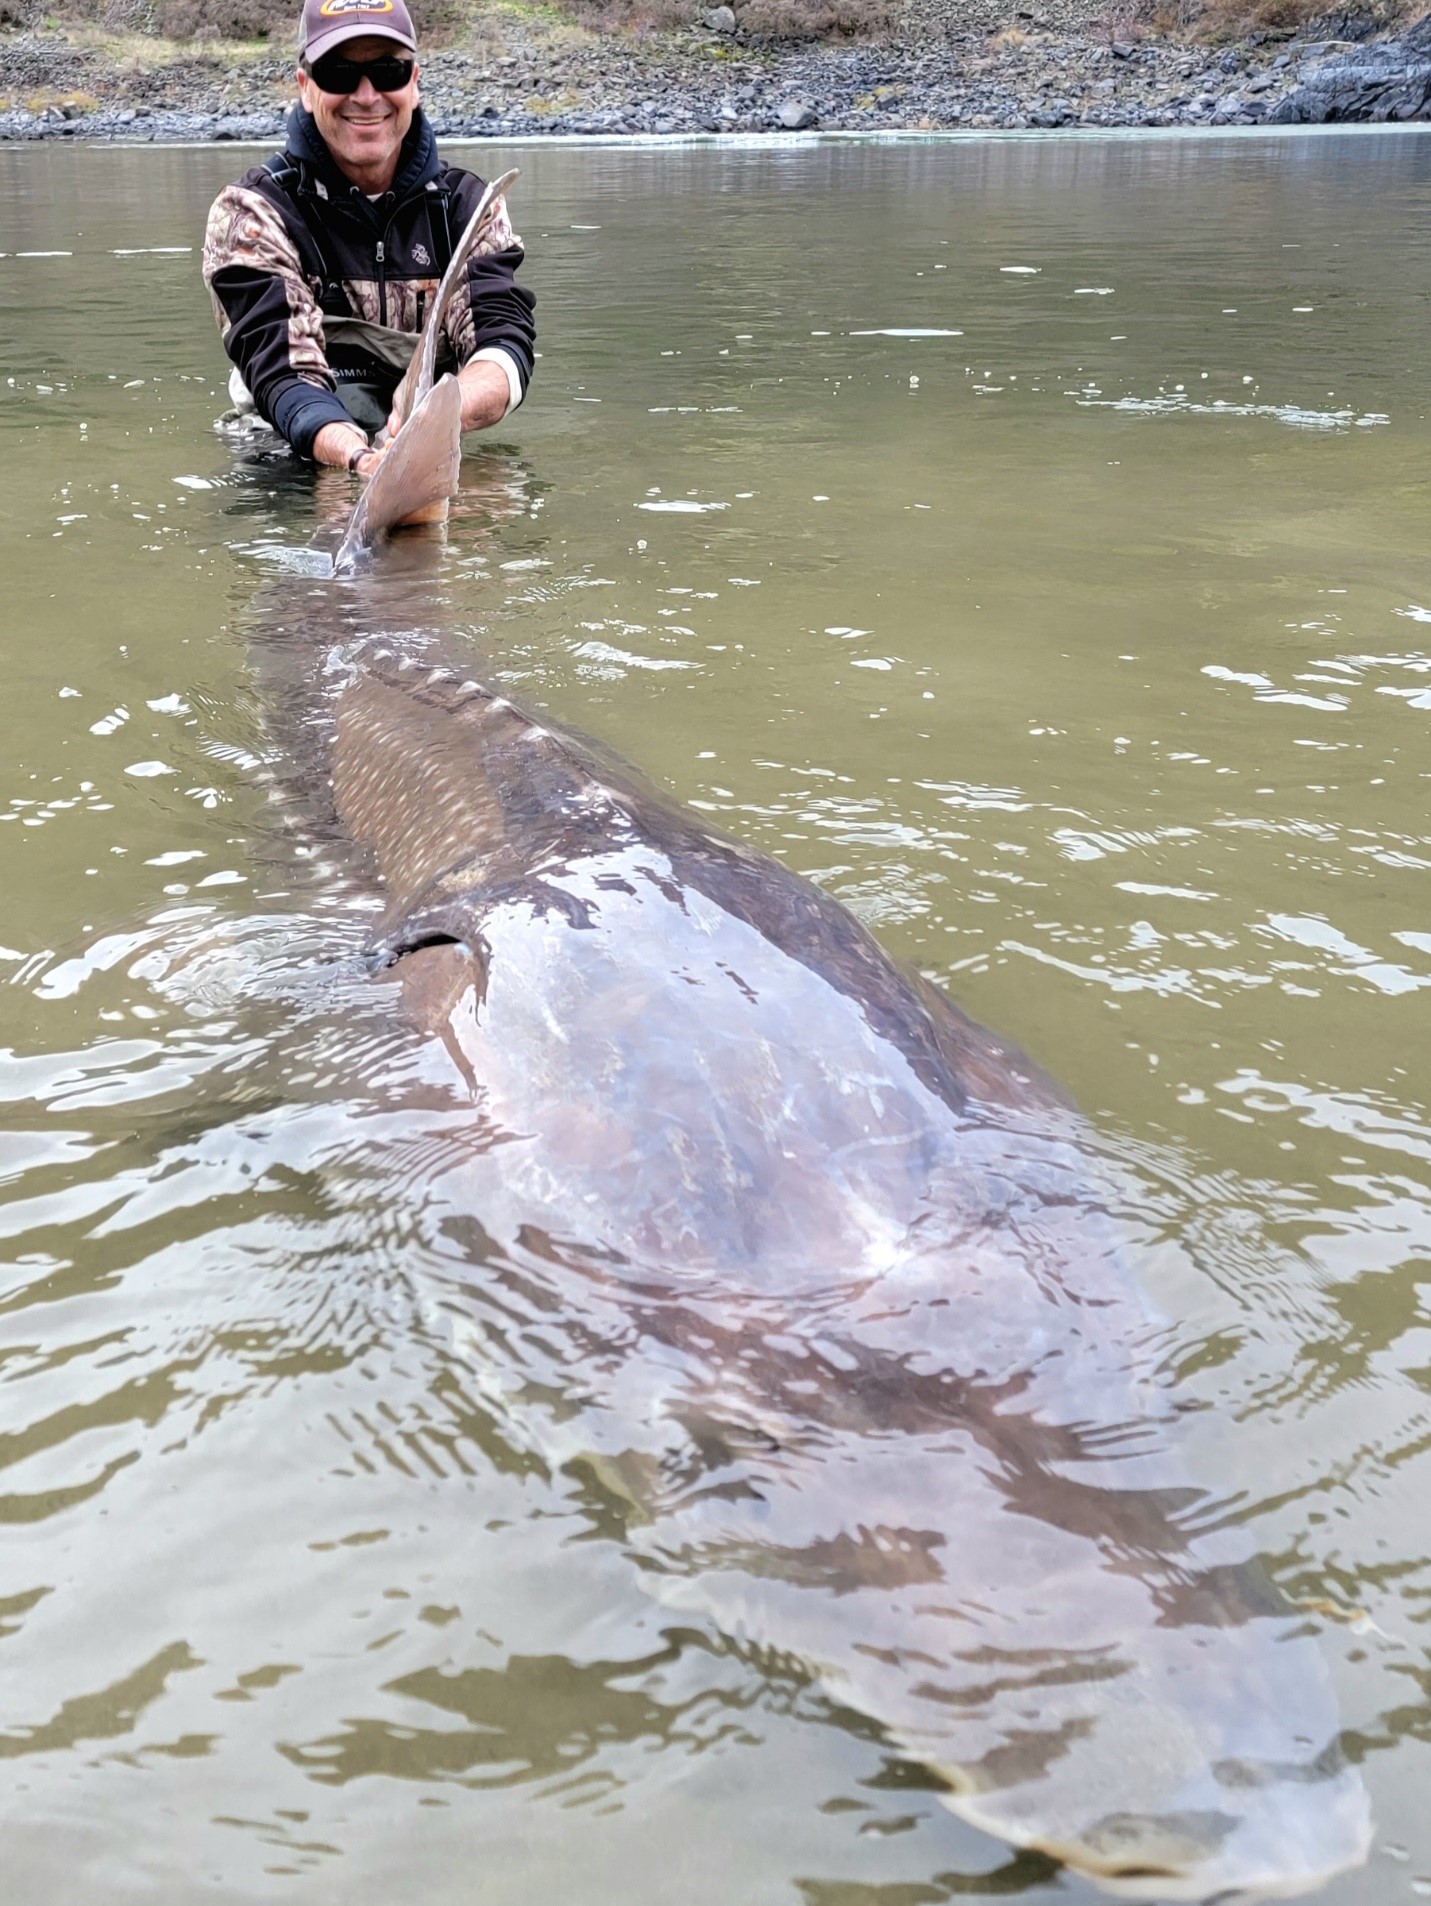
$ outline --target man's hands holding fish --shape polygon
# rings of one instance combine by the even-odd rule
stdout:
[[[513,394],[508,374],[500,364],[486,359],[474,359],[465,364],[457,374],[462,396],[462,430],[466,432],[484,429],[502,420],[511,406]],[[404,420],[402,412],[403,386],[400,387],[386,426],[385,439],[389,444]]]
[[[354,469],[363,479],[371,478],[404,421],[398,404],[393,405],[381,445],[373,446],[358,425],[336,422],[324,426],[313,442],[314,461],[333,467]],[[489,360],[472,360],[457,375],[462,394],[462,427],[464,431],[483,429],[500,421],[507,413],[511,399],[510,381],[503,367]]]

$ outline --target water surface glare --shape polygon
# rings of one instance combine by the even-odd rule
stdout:
[[[684,150],[483,147],[473,164],[524,169],[512,202],[539,302],[543,356],[529,404],[473,451],[441,561],[394,599],[471,650],[473,673],[609,745],[674,794],[836,893],[883,941],[1059,1079],[1093,1120],[1140,1275],[1170,1323],[1165,1351],[1197,1476],[1320,1630],[1379,1826],[1371,1863],[1328,1887],[1336,1906],[1430,1895],[1431,1555],[1430,573],[1426,561],[1431,142],[1416,134]],[[406,1041],[359,964],[372,901],[338,850],[272,797],[282,768],[253,661],[319,567],[309,542],[351,502],[348,480],[265,460],[213,433],[225,370],[196,268],[206,203],[247,155],[0,148],[0,513],[8,671],[0,734],[0,1722],[7,1901],[539,1901],[661,1901],[916,1906],[977,1894],[1088,1900],[1086,1884],[986,1839],[941,1808],[932,1779],[802,1674],[648,1598],[608,1491],[530,1441],[499,1343],[502,1301],[454,1262],[430,1186],[449,1157]]]

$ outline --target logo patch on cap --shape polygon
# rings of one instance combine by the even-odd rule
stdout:
[[[319,10],[321,16],[325,18],[339,17],[356,14],[384,14],[393,12],[393,0],[322,0]]]

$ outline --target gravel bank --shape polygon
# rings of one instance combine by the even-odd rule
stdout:
[[[729,29],[733,15],[712,9],[713,24],[644,41],[569,31],[426,56],[424,102],[439,134],[505,138],[543,133],[602,135],[1105,127],[1269,125],[1431,119],[1431,17],[1398,37],[1365,41],[1263,36],[1232,47],[1094,38],[1085,15],[1091,0],[1058,0],[1046,11],[993,34],[965,0],[939,0],[892,43],[794,49],[749,45]],[[153,141],[264,139],[278,135],[292,87],[289,56],[236,57],[234,50],[168,52],[151,62],[51,35],[0,33],[0,138]]]

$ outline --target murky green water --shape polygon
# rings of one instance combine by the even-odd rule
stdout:
[[[1139,1264],[1173,1321],[1195,1455],[1289,1589],[1345,1612],[1325,1633],[1380,1828],[1370,1867],[1329,1889],[1341,1904],[1430,1894],[1428,1612],[1431,1608],[1430,570],[1431,141],[1367,135],[1244,140],[990,141],[888,149],[512,153],[545,350],[530,404],[467,461],[467,496],[413,619],[445,620],[515,692],[608,741],[656,779],[837,892],[879,935],[1063,1080],[1137,1179]],[[273,814],[249,639],[276,619],[316,522],[346,506],[348,484],[250,460],[214,433],[223,369],[192,249],[235,152],[0,150],[0,505],[6,672],[0,707],[0,1164],[0,1726],[8,1900],[795,1901],[804,1906],[915,1906],[973,1893],[1088,1896],[951,1819],[920,1774],[801,1679],[660,1612],[576,1485],[508,1441],[415,1231],[421,1176],[369,1196],[343,1103],[355,1057],[315,974],[355,937],[340,872]],[[166,982],[166,948],[209,948],[182,987]]]

